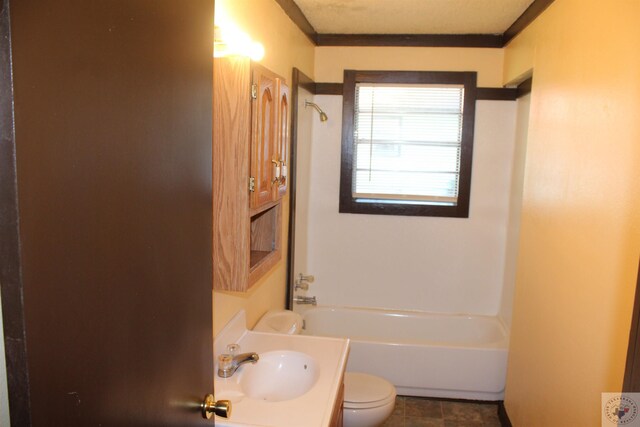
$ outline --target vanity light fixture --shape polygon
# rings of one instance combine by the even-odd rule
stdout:
[[[221,57],[238,55],[250,57],[253,61],[259,61],[264,57],[265,51],[261,43],[253,41],[249,35],[241,30],[233,24],[227,23],[223,26],[214,26],[214,57]]]

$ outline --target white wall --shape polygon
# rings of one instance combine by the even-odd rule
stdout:
[[[507,234],[505,267],[504,282],[501,305],[499,313],[505,324],[510,328],[511,324],[514,293],[515,289],[517,262],[520,231],[520,221],[522,206],[523,189],[526,148],[528,133],[531,95],[527,95],[517,100],[516,127],[516,133],[512,172],[511,183],[509,214]]]
[[[296,265],[307,265],[308,272],[317,276],[307,295],[316,295],[321,304],[376,307],[443,312],[497,314],[500,306],[503,284],[516,116],[516,102],[482,101],[477,103],[470,213],[469,219],[345,214],[338,214],[342,104],[341,96],[316,96],[315,100],[329,116],[329,121],[323,124],[314,118],[313,138],[310,142],[309,189],[308,207],[302,209],[308,213],[307,247],[298,244]],[[304,156],[305,143],[298,141],[299,155]]]
[[[295,224],[296,228],[294,252],[294,263],[296,267],[296,274],[301,273],[306,274],[308,269],[306,251],[308,245],[309,219],[309,214],[310,176],[308,172],[311,165],[311,159],[310,142],[312,139],[314,125],[319,124],[318,113],[312,107],[305,107],[305,100],[314,101],[314,96],[300,85],[298,88],[298,101],[297,110],[298,114],[297,127],[297,154],[296,158],[297,162],[296,181],[296,213]]]

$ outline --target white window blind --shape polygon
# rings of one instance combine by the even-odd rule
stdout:
[[[463,117],[464,85],[412,84],[385,84],[357,83],[355,93],[354,152],[353,182],[352,195],[360,201],[382,202],[392,200],[397,202],[457,205],[458,195]]]

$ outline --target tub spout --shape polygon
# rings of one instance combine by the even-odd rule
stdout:
[[[293,298],[294,303],[302,304],[306,304],[317,305],[316,297],[315,296],[311,297],[301,296],[297,296]]]
[[[229,354],[223,354],[219,356],[218,376],[223,378],[227,378],[232,376],[237,370],[240,366],[244,364],[249,363],[255,364],[259,359],[259,355],[254,352],[250,353],[244,353],[233,356]]]

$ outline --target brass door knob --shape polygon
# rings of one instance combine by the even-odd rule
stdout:
[[[212,394],[205,395],[205,397],[201,405],[203,418],[207,419],[211,419],[214,414],[221,417],[225,418],[229,418],[231,415],[232,406],[230,400],[222,400],[216,401]]]

